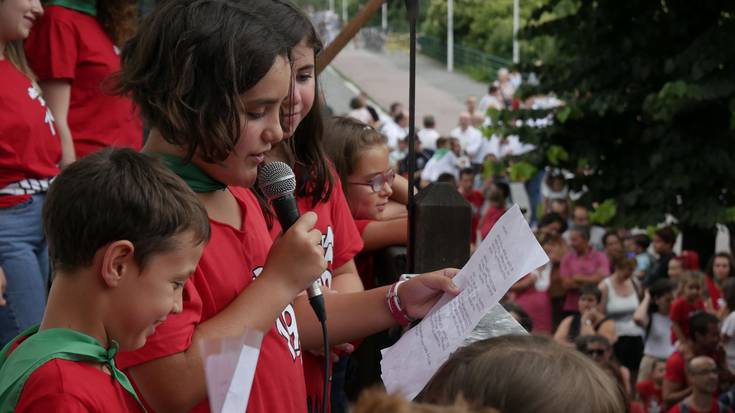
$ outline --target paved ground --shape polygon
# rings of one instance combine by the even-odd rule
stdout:
[[[349,111],[349,100],[360,90],[364,90],[376,104],[386,110],[392,102],[402,102],[407,108],[408,100],[408,73],[409,63],[408,54],[402,51],[395,51],[378,54],[364,49],[357,49],[348,45],[322,74],[321,79],[324,92],[328,103],[336,113],[340,114]],[[416,102],[417,127],[421,127],[421,117],[426,114],[433,114],[437,122],[437,129],[443,134],[447,134],[456,125],[458,116],[464,109],[464,100],[471,95],[481,98],[487,86],[471,79],[460,73],[448,73],[443,65],[424,56],[417,55]]]

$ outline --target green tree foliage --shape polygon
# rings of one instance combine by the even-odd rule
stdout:
[[[662,222],[666,213],[674,215],[683,226],[710,227],[716,222],[731,223],[735,220],[735,63],[735,1],[703,0],[699,1],[677,0],[643,1],[635,0],[575,0],[577,9],[567,16],[550,19],[544,17],[563,0],[553,0],[535,11],[524,34],[531,41],[537,38],[553,37],[558,53],[539,66],[524,69],[536,71],[541,85],[520,94],[555,93],[566,103],[553,113],[554,125],[544,128],[512,128],[521,119],[544,117],[544,112],[525,110],[495,114],[496,127],[506,132],[519,132],[523,140],[539,145],[534,161],[539,166],[554,164],[576,172],[571,186],[578,190],[585,188],[589,202],[614,201],[616,223],[646,225]]]
[[[512,55],[513,0],[455,0],[454,5],[454,30],[455,42],[490,54],[509,59]],[[447,0],[430,0],[423,28],[424,33],[433,36],[444,39],[447,31]],[[544,60],[554,53],[553,42],[549,37],[537,37],[537,38],[521,40],[520,45],[521,59],[530,61]],[[520,0],[520,27],[524,27],[533,10],[546,3],[548,0]],[[542,18],[548,19],[550,15]]]

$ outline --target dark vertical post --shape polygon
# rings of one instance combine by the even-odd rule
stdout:
[[[414,272],[415,266],[415,223],[414,184],[416,166],[415,161],[416,157],[415,148],[415,86],[416,64],[416,28],[419,11],[419,4],[418,0],[405,0],[410,29],[409,82],[409,128],[408,143],[409,147],[408,158],[408,212],[409,216],[408,223],[408,242],[407,269],[410,273]]]
[[[433,183],[416,194],[415,219],[417,223],[415,230],[415,238],[421,241],[415,245],[413,260],[415,267],[413,271],[417,273],[423,273],[449,267],[462,268],[470,257],[471,225],[472,214],[470,205],[458,191],[454,185],[446,183]]]

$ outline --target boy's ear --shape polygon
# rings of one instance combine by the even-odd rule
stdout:
[[[106,285],[113,288],[118,286],[122,278],[127,272],[131,271],[133,267],[137,265],[134,259],[134,246],[130,241],[124,240],[119,240],[111,243],[104,247],[104,251],[100,270],[102,278]]]

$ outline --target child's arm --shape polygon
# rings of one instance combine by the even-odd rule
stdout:
[[[342,293],[348,293],[365,291],[353,259],[349,260],[349,261],[333,271],[332,288],[335,292]]]
[[[641,327],[645,329],[648,325],[649,322],[648,309],[650,305],[651,297],[650,292],[646,288],[643,299],[634,313],[633,318],[635,323]]]
[[[511,286],[510,291],[513,292],[519,292],[524,291],[533,285],[534,285],[537,280],[537,276],[533,273],[529,273]]]
[[[603,281],[602,281],[598,283],[598,288],[601,292],[601,299],[599,304],[599,308],[601,309],[603,313],[606,313],[606,308],[608,297],[608,288],[607,284]]]
[[[393,184],[391,188],[393,192],[390,199],[404,205],[408,205],[408,180],[404,177],[398,174],[396,174]]]
[[[312,229],[316,221],[316,216],[312,211],[303,215],[272,247],[262,273],[225,308],[220,313],[197,326],[189,346],[185,351],[132,367],[128,369],[143,397],[156,412],[181,412],[190,410],[207,397],[207,392],[203,365],[198,342],[204,339],[242,336],[248,327],[264,332],[269,331],[281,311],[303,290],[327,268],[320,243],[322,234]]]
[[[389,310],[386,300],[386,294],[391,286],[385,286],[358,293],[336,294],[328,294],[324,296],[329,332],[330,345],[356,340],[397,325]],[[450,279],[459,271],[455,269],[445,269],[414,277],[400,285],[399,300],[403,308],[410,317],[416,319],[424,317],[444,292],[455,295],[460,292]],[[294,305],[298,320],[300,340],[303,348],[309,350],[319,350],[323,344],[321,327],[306,297],[302,295],[297,298]]]
[[[575,344],[571,342],[567,339],[572,319],[572,317],[565,317],[559,325],[553,337],[556,342],[569,347],[575,347]]]
[[[42,82],[40,86],[43,91],[44,97],[53,116],[56,128],[60,139],[62,154],[60,165],[62,168],[71,164],[76,160],[75,150],[71,131],[68,125],[67,118],[70,103],[71,89],[71,83],[65,79],[63,80],[50,80]]]
[[[408,222],[406,217],[402,218],[385,221],[373,221],[366,225],[362,233],[362,237],[364,245],[363,250],[367,252],[378,250],[395,245],[406,245],[408,236]]]

